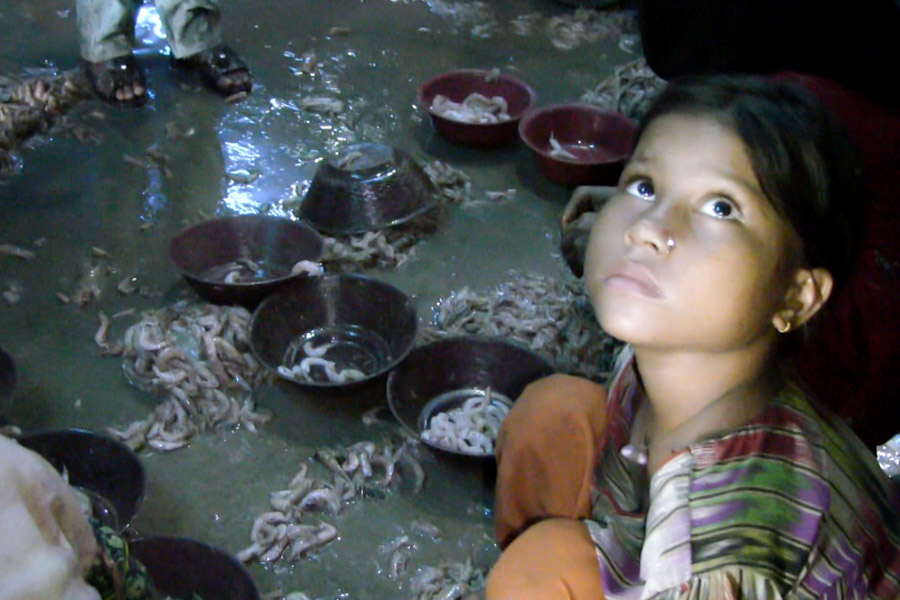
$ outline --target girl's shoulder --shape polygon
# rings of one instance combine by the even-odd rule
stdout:
[[[781,578],[785,588],[803,589],[817,598],[833,586],[859,586],[881,590],[873,597],[900,597],[900,527],[897,516],[899,506],[897,488],[881,471],[874,456],[839,419],[811,402],[798,386],[789,384],[760,416],[741,428],[691,448],[690,482],[686,500],[691,514],[718,514],[720,518],[692,527],[691,540],[694,572],[703,572],[721,564],[722,543],[737,549],[732,562]]]

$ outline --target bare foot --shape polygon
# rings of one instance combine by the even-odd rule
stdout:
[[[242,59],[228,46],[224,43],[214,47],[200,52],[178,61],[180,65],[198,72],[203,76],[209,86],[221,93],[230,97],[242,92],[249,93],[252,88],[252,79],[249,71]]]
[[[145,74],[133,55],[127,55],[99,62],[87,63],[86,68],[87,75],[94,90],[97,95],[108,102],[137,106],[147,101],[147,92]]]

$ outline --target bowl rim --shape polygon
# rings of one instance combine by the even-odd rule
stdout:
[[[221,558],[231,566],[250,584],[256,599],[260,599],[259,587],[249,569],[232,554],[219,547],[196,538],[178,535],[158,534],[147,534],[138,536],[129,542],[131,545],[136,544],[140,545],[147,544],[175,544],[184,545],[208,552]],[[157,582],[153,583],[158,586]]]
[[[325,241],[321,233],[306,221],[293,219],[283,216],[260,214],[241,214],[215,217],[189,226],[179,231],[169,242],[168,251],[170,263],[175,266],[181,276],[209,286],[220,286],[226,289],[241,290],[250,290],[254,288],[277,284],[297,277],[300,273],[289,273],[280,277],[246,282],[238,282],[228,283],[221,281],[208,279],[199,274],[184,268],[176,257],[175,248],[176,242],[186,235],[212,223],[225,223],[239,220],[254,221],[278,221],[291,226],[297,226],[306,230],[317,243],[318,250],[314,259],[303,259],[320,262],[324,253]]]
[[[369,227],[361,228],[342,229],[316,222],[316,218],[311,218],[309,213],[307,199],[309,195],[308,191],[300,201],[296,212],[300,222],[310,227],[320,235],[343,237],[360,235],[371,232],[379,232],[406,224],[440,207],[438,190],[422,165],[406,150],[398,146],[377,142],[356,142],[342,147],[338,152],[329,153],[318,166],[310,182],[310,189],[322,170],[343,170],[333,164],[333,160],[341,152],[360,146],[378,146],[390,150],[392,161],[396,165],[404,161],[408,162],[414,169],[419,169],[424,185],[431,191],[416,210],[389,221],[384,221],[374,228]]]
[[[27,440],[31,438],[56,435],[78,436],[84,438],[98,438],[112,446],[124,451],[122,456],[129,456],[133,458],[133,463],[137,468],[140,481],[139,492],[135,498],[131,515],[119,521],[117,530],[121,532],[127,529],[137,515],[145,499],[147,482],[147,473],[143,463],[135,452],[125,443],[111,436],[86,429],[77,427],[45,429],[25,432],[18,436],[17,440]],[[51,462],[48,458],[41,455],[46,461]]]
[[[18,373],[16,363],[12,356],[0,345],[0,367],[6,368],[5,381],[0,381],[0,421],[2,421],[6,412],[12,405],[18,382]]]
[[[308,389],[330,390],[347,389],[368,384],[387,373],[392,372],[396,366],[403,362],[416,345],[416,340],[420,327],[418,315],[413,297],[398,287],[381,279],[365,274],[359,273],[327,272],[322,274],[309,277],[309,279],[353,279],[381,285],[397,293],[406,299],[406,303],[412,310],[413,330],[410,335],[411,341],[406,348],[377,371],[360,380],[344,382],[331,382],[301,381],[285,377],[278,372],[278,365],[272,366],[269,361],[262,357],[253,341],[253,333],[254,326],[261,312],[265,307],[291,292],[291,287],[279,289],[267,297],[254,309],[247,327],[250,336],[249,345],[252,353],[257,360],[281,380]],[[296,285],[302,285],[299,281]]]
[[[386,400],[391,413],[405,431],[421,443],[432,449],[454,456],[480,460],[494,460],[495,452],[488,454],[472,454],[444,447],[430,442],[421,437],[421,432],[411,426],[402,418],[398,415],[398,411],[395,407],[396,402],[392,391],[393,383],[397,376],[397,369],[390,372],[387,379],[385,389]],[[448,342],[474,341],[478,343],[497,343],[513,347],[526,352],[542,360],[549,369],[548,374],[557,372],[553,362],[525,345],[519,341],[501,336],[494,336],[471,334],[459,334],[445,336],[415,347],[413,351],[425,349]],[[515,403],[517,397],[510,400]]]
[[[419,85],[417,95],[418,102],[428,113],[433,118],[439,119],[445,122],[464,127],[477,128],[488,128],[515,123],[520,120],[534,108],[537,102],[537,95],[535,91],[529,84],[519,77],[500,71],[497,79],[503,79],[514,84],[525,92],[528,100],[522,111],[515,114],[510,114],[510,119],[493,123],[467,123],[447,118],[433,111],[430,103],[426,101],[426,89],[442,80],[455,75],[480,75],[487,76],[493,73],[492,69],[474,67],[454,69],[440,73],[429,78]]]
[[[536,154],[546,159],[569,165],[577,165],[590,166],[617,163],[628,159],[632,151],[629,151],[611,159],[591,161],[552,156],[540,148],[536,144],[526,133],[527,127],[538,118],[555,111],[564,110],[580,110],[613,118],[620,121],[628,122],[634,128],[637,124],[623,113],[594,104],[583,102],[563,102],[534,108],[526,113],[519,122],[518,127],[519,137],[528,148]]]

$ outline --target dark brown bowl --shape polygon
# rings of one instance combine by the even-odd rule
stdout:
[[[12,357],[0,346],[0,421],[2,419],[11,406],[17,383],[17,373],[15,363]]]
[[[117,440],[81,429],[65,429],[24,434],[17,439],[21,445],[39,454],[60,472],[67,474],[69,484],[84,494],[91,500],[94,516],[102,523],[120,532],[126,528],[136,513],[143,499],[145,487],[145,473],[141,462],[130,448]]]
[[[278,373],[278,366],[299,364],[306,355],[302,349],[305,342],[319,348],[327,343],[334,344],[321,358],[334,362],[336,369],[357,369],[364,373],[364,377],[355,381],[339,383],[325,380],[306,381],[280,376],[299,385],[320,388],[340,388],[368,382],[392,369],[408,354],[414,343],[418,322],[415,307],[410,297],[395,287],[368,276],[349,274],[327,274],[292,281],[259,305],[250,321],[250,343],[255,354],[264,365]]]
[[[519,124],[519,136],[530,149],[540,171],[551,181],[568,185],[615,185],[633,148],[636,125],[623,114],[593,105],[576,103],[550,106],[530,112],[523,117]],[[554,156],[551,141],[551,134],[563,149],[576,158]]]
[[[422,439],[421,435],[433,413],[455,407],[452,402],[444,403],[440,400],[450,393],[460,390],[490,390],[514,402],[529,383],[553,373],[555,369],[547,359],[517,344],[500,338],[476,336],[453,336],[429,343],[414,349],[400,365],[389,374],[387,385],[387,398],[390,409],[404,428],[431,447],[453,455],[477,458],[492,458],[494,454],[471,454],[447,448]]]
[[[232,556],[207,544],[187,538],[160,536],[137,538],[130,543],[132,555],[145,566],[156,587],[163,595],[189,599],[195,593],[205,600],[259,600],[260,596],[254,580],[247,570]]]
[[[286,282],[301,276],[290,271],[298,261],[318,262],[322,256],[324,240],[314,229],[305,224],[287,218],[261,215],[242,215],[214,219],[197,224],[183,231],[171,241],[169,249],[170,260],[200,295],[212,302],[253,306]],[[260,266],[259,276],[244,282],[226,283],[212,273],[223,265],[247,258]]]
[[[434,127],[437,132],[452,142],[472,146],[495,146],[515,143],[518,138],[517,128],[522,115],[534,105],[537,98],[533,88],[518,78],[502,73],[498,75],[489,70],[479,69],[462,69],[447,72],[430,79],[422,84],[418,91],[418,100],[421,106],[428,111]],[[507,102],[510,119],[502,122],[489,124],[478,124],[466,123],[446,118],[434,112],[431,107],[435,96],[441,95],[454,102],[460,103],[473,93],[478,93],[487,97],[502,96]]]
[[[320,165],[300,206],[299,215],[320,232],[333,235],[350,235],[379,230],[407,222],[433,209],[438,206],[436,189],[423,169],[403,150],[380,144],[363,143],[349,146]]]

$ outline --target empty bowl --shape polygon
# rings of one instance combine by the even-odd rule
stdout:
[[[170,259],[184,277],[205,299],[218,303],[254,305],[285,282],[298,277],[299,273],[292,272],[293,267],[301,261],[318,262],[325,246],[322,237],[308,225],[285,218],[261,215],[241,215],[214,219],[197,224],[183,231],[171,241],[169,249]]]
[[[11,356],[0,346],[0,419],[2,419],[11,405],[13,396],[17,382],[17,373],[15,363]]]
[[[145,474],[141,462],[129,447],[118,441],[102,435],[79,429],[67,429],[24,434],[16,439],[21,445],[39,454],[68,478],[69,483],[85,502],[89,502],[94,517],[103,524],[121,532],[127,527],[137,511],[143,498],[145,486]]]
[[[636,125],[623,114],[588,104],[560,104],[533,111],[524,116],[519,125],[519,135],[531,151],[538,167],[545,177],[557,183],[572,185],[615,185],[625,163],[633,148]]]
[[[462,69],[441,74],[423,83],[418,90],[418,102],[427,110],[436,131],[452,142],[475,146],[492,146],[515,143],[517,139],[517,126],[522,115],[536,103],[536,95],[532,88],[518,78],[492,70],[476,69]],[[491,103],[490,107],[484,107],[485,99],[490,100],[496,97],[501,98],[507,109],[503,113],[507,118],[497,119],[492,122],[467,122],[461,119],[472,121],[487,112],[495,113],[498,100]],[[454,105],[447,105],[443,99],[468,108],[474,98],[476,110],[447,110]],[[443,97],[436,106],[435,99],[439,96]]]
[[[320,232],[335,235],[349,235],[379,230],[405,223],[438,207],[436,189],[423,169],[403,150],[376,143],[362,143],[349,146],[321,163],[299,208],[299,215]]]
[[[345,274],[328,274],[318,277],[303,278],[289,283],[258,306],[250,321],[250,341],[252,349],[261,362],[287,380],[301,385],[322,388],[336,388],[367,382],[389,371],[407,355],[414,343],[418,322],[415,307],[410,297],[395,287],[368,276]]]
[[[419,346],[389,375],[387,385],[387,400],[392,413],[405,428],[431,447],[455,455],[483,457],[493,457],[493,441],[502,418],[528,384],[554,372],[553,366],[543,357],[519,345],[500,338],[473,336],[454,336]],[[489,447],[477,447],[482,435],[490,441]],[[448,427],[438,428],[435,420],[449,422]],[[473,429],[481,435],[469,435],[462,431]],[[448,430],[448,436],[439,435],[438,429]],[[424,434],[429,429],[436,435]]]
[[[196,594],[204,600],[259,600],[260,596],[254,580],[246,569],[232,556],[207,544],[187,538],[160,536],[137,538],[130,542],[131,554],[145,566],[155,586],[162,595],[188,599]]]

